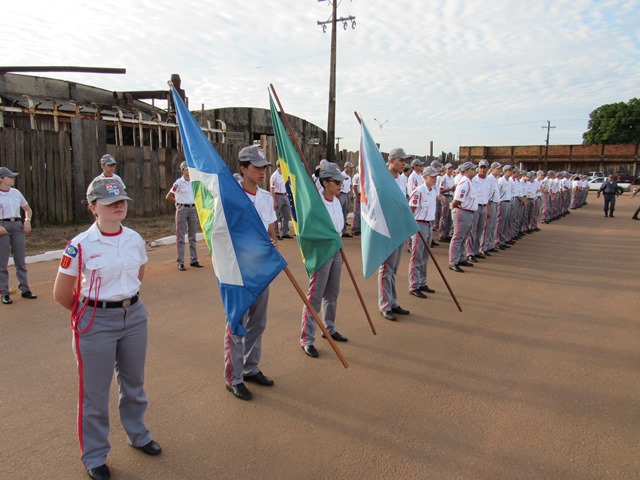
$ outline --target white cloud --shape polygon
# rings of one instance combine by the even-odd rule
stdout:
[[[352,111],[359,111],[384,149],[400,145],[419,155],[426,153],[432,139],[436,150],[456,151],[461,144],[538,144],[544,140],[541,127],[548,119],[557,126],[551,137],[552,143],[579,143],[591,110],[603,104],[637,97],[640,10],[635,1],[565,0],[530,2],[499,0],[490,3],[455,0],[443,0],[427,3],[409,1],[356,0],[340,3],[339,16],[356,15],[357,27],[338,30],[337,131],[343,148],[357,149],[359,131]],[[324,33],[315,21],[329,18],[329,3],[312,0],[248,1],[170,2],[166,0],[120,2],[117,7],[77,0],[47,1],[25,0],[4,5],[1,37],[4,65],[70,65],[126,67],[127,75],[60,74],[55,76],[112,90],[163,89],[172,72],[180,74],[192,108],[238,106],[268,107],[267,86],[273,82],[287,112],[304,118],[326,129],[330,32]],[[386,123],[380,129],[374,118]]]

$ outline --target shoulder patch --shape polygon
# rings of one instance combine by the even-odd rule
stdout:
[[[72,258],[74,258],[77,256],[78,252],[77,248],[70,244],[69,244],[66,249],[64,253],[66,255]]]
[[[71,261],[72,261],[70,257],[66,255],[66,252],[62,257],[60,264],[61,268],[66,269],[71,265]]]

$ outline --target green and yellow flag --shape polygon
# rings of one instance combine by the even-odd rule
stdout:
[[[311,276],[342,248],[343,244],[340,236],[336,230],[327,210],[313,181],[309,176],[280,119],[273,100],[270,93],[270,107],[279,160],[290,204],[292,220],[298,244],[307,273]]]

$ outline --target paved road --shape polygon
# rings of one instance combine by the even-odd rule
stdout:
[[[146,388],[150,404],[146,420],[164,453],[151,459],[128,447],[118,420],[115,385],[112,390],[110,465],[114,479],[614,479],[640,478],[640,327],[639,312],[640,224],[629,219],[638,202],[622,196],[615,219],[604,218],[600,203],[591,195],[591,204],[462,274],[445,271],[465,311],[459,314],[432,266],[429,284],[438,291],[426,301],[409,296],[405,285],[408,254],[403,255],[400,279],[401,305],[413,313],[393,324],[376,313],[376,279],[361,280],[358,239],[346,239],[345,246],[379,334],[373,337],[360,308],[353,288],[343,271],[338,327],[351,340],[341,348],[351,366],[345,370],[325,342],[319,340],[320,359],[305,357],[298,344],[301,304],[283,273],[272,285],[262,367],[276,382],[275,388],[253,387],[254,401],[242,403],[225,390],[222,372],[223,316],[212,268],[177,272],[172,247],[152,249],[142,294],[151,316]],[[30,280],[40,299],[31,302],[17,297],[13,305],[0,307],[0,478],[86,479],[79,457],[75,426],[77,381],[67,313],[53,302],[51,294],[57,263],[30,264]],[[306,279],[295,244],[289,239],[280,248],[304,290]],[[447,265],[444,244],[434,250],[441,266]]]

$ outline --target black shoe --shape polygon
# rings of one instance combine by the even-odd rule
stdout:
[[[348,233],[344,233],[343,235],[342,233],[342,237],[347,238],[352,238],[352,235]]]
[[[634,216],[633,218],[632,216],[632,220],[640,220],[640,218]]]
[[[256,374],[252,375],[244,375],[243,378],[245,382],[253,382],[263,386],[273,386],[274,382],[271,378],[266,376],[259,370]]]
[[[319,352],[317,350],[314,345],[310,345],[306,346],[303,346],[302,348],[305,354],[313,358],[317,358],[319,356]]]
[[[436,247],[440,245],[437,242],[433,241],[432,240],[431,247]]]
[[[135,448],[150,456],[156,456],[160,454],[161,454],[162,450],[158,443],[153,440],[152,440],[145,445],[140,447],[133,447]]]
[[[13,302],[9,295],[7,294],[3,295],[2,296],[2,303],[5,304],[12,304]]]
[[[410,313],[410,311],[404,309],[398,305],[398,306],[392,308],[391,311],[396,314],[405,315],[411,314]]]
[[[536,227],[534,230],[534,232],[540,232],[541,230],[540,229]]]
[[[355,236],[360,236],[361,234],[361,232],[353,232],[352,235]]]
[[[332,334],[331,333],[331,337],[334,341],[341,342],[348,342],[348,338],[343,336],[338,332],[337,331]]]
[[[420,298],[426,299],[427,297],[420,289],[416,289],[414,290],[410,290],[409,293],[414,296]]]
[[[293,237],[287,234],[286,235],[282,235],[282,239],[292,239]]]
[[[420,291],[430,293],[435,293],[435,290],[432,289],[427,286],[422,286],[418,289],[420,289]]]
[[[38,297],[29,290],[25,291],[20,295],[24,298],[31,299],[35,299]]]
[[[98,467],[87,470],[87,473],[90,478],[94,480],[110,480],[110,472],[106,464],[105,464]]]
[[[612,214],[609,215],[610,218],[614,218],[614,215]]]
[[[388,320],[392,321],[396,321],[397,319],[394,314],[390,311],[380,311],[381,315]]]
[[[439,242],[450,243],[451,239],[447,238],[443,238],[445,239],[438,239],[441,241]]]
[[[187,270],[186,269],[184,265],[185,264],[179,263],[177,266],[178,270],[183,271]]]
[[[474,267],[474,264],[466,260],[462,261],[457,264],[460,265],[468,267]]]
[[[448,268],[453,271],[460,273],[464,273],[464,269],[463,271],[458,265],[449,265],[449,267]]]
[[[466,260],[471,263],[478,263],[478,261],[475,256],[469,255]]]
[[[500,251],[499,247],[495,247],[491,249],[490,252],[499,253]]]
[[[277,240],[282,240],[282,236],[278,235],[277,238]]]
[[[233,386],[226,384],[226,389],[234,394],[234,396],[242,400],[247,401],[252,399],[252,394],[243,383],[238,384]]]
[[[196,268],[203,268],[203,266],[197,261],[195,261],[190,263],[190,266]]]
[[[487,258],[486,254],[480,253],[474,256],[476,257],[474,258],[479,259],[485,259]]]

